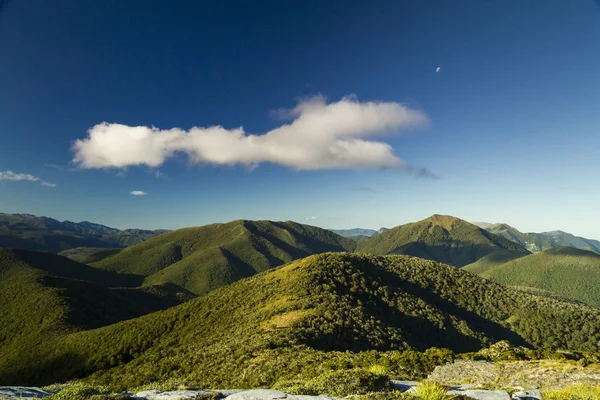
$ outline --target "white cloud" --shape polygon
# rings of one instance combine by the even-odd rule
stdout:
[[[305,220],[315,220],[319,218],[320,216],[317,215],[315,216],[306,217]]]
[[[149,193],[147,193],[143,191],[138,190],[134,190],[130,192],[131,195],[136,196],[145,196]]]
[[[5,171],[0,171],[0,181],[4,180],[11,181],[24,181],[39,182],[40,185],[48,187],[56,187],[56,184],[45,181],[38,177],[34,176],[30,174],[16,173],[10,170]]]
[[[200,164],[232,165],[239,164],[254,167],[263,162],[268,162],[300,170],[333,169],[350,169],[396,167],[403,165],[389,144],[371,139],[374,136],[424,126],[428,118],[422,113],[395,102],[359,102],[353,97],[344,97],[340,101],[327,104],[323,97],[313,97],[299,103],[293,110],[277,110],[277,115],[292,121],[260,135],[248,134],[242,128],[226,129],[221,126],[194,127],[186,131],[178,128],[163,130],[153,127],[103,123],[96,125],[89,130],[87,138],[76,140],[73,145],[74,161],[80,168],[121,168],[144,165],[153,168],[158,168],[169,158],[178,153],[186,154],[191,163]]]
[[[436,72],[440,72],[441,71],[441,67],[438,66],[436,69]]]

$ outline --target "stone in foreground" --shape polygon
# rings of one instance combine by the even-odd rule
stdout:
[[[276,390],[271,390],[259,389],[257,390],[249,390],[236,393],[226,398],[228,400],[335,400],[337,399],[325,396],[317,396],[293,395],[283,392]]]
[[[42,390],[36,387],[0,387],[0,399],[5,400],[12,400],[40,398],[47,397],[53,393]]]
[[[517,392],[512,395],[513,400],[542,400],[541,390],[529,390],[527,391],[521,391]]]
[[[455,396],[462,396],[467,397],[474,400],[511,400],[510,395],[506,391],[496,390],[452,390],[448,391],[448,395]]]
[[[197,398],[203,395],[211,393],[211,391],[197,390],[180,390],[172,391],[150,390],[140,392],[136,393],[134,397],[138,399],[153,400],[175,400],[192,399]]]

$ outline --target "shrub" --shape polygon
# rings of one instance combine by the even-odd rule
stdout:
[[[387,388],[388,382],[387,377],[375,374],[365,370],[357,369],[351,370],[343,370],[326,372],[308,382],[308,386],[317,393],[343,397],[348,395],[363,394],[370,392],[374,392],[381,391]]]
[[[110,400],[122,399],[127,398],[116,393],[115,394],[112,388],[105,386],[94,386],[76,383],[76,384],[63,385],[59,392],[47,397],[47,400]]]
[[[449,390],[445,387],[435,382],[431,381],[423,381],[416,385],[414,395],[420,400],[450,400],[454,398],[446,393]]]
[[[316,391],[309,386],[308,382],[302,381],[287,381],[283,380],[285,381],[280,381],[273,385],[272,389],[278,390],[294,395],[319,395]]]

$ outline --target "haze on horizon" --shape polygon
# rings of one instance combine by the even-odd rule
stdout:
[[[596,108],[600,104],[599,3],[595,1],[421,2],[303,1],[251,3],[238,1],[169,3],[137,1],[86,3],[69,0],[55,2],[12,0],[0,7],[0,212],[34,214],[75,221],[85,220],[121,228],[171,229],[239,219],[292,220],[328,228],[387,228],[442,213],[466,220],[508,224],[524,232],[562,231],[600,240],[600,187],[595,176],[600,167],[600,124]]]

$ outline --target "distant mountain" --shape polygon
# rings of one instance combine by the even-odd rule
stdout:
[[[600,254],[570,247],[561,247],[548,250],[502,263],[486,270],[477,270],[472,265],[465,267],[465,269],[506,285],[525,286],[542,289],[567,297],[584,302],[592,306],[600,308]]]
[[[384,232],[389,230],[389,228],[381,227],[378,231],[377,229],[377,233],[380,234]]]
[[[55,336],[105,326],[177,305],[194,297],[191,293],[173,284],[137,287],[142,281],[139,277],[128,275],[121,275],[96,269],[54,254],[24,250],[0,249],[0,322],[0,352],[2,361],[18,358],[18,354],[23,354],[36,346],[50,344]]]
[[[529,253],[524,247],[500,236],[495,235],[472,224],[452,216],[435,215],[424,220],[395,227],[358,243],[357,251],[361,253],[371,253],[380,255],[391,254],[406,254],[437,261],[460,267],[470,264],[490,254],[517,255],[525,255]]]
[[[176,307],[98,329],[75,332],[32,314],[31,320],[39,319],[46,324],[44,332],[33,331],[25,344],[17,339],[0,345],[0,384],[42,385],[90,375],[89,381],[119,387],[133,387],[154,382],[195,382],[204,387],[269,387],[279,380],[297,379],[329,365],[368,366],[378,362],[377,353],[359,353],[368,349],[386,352],[378,356],[391,366],[398,359],[422,360],[414,353],[407,355],[395,351],[409,349],[424,350],[434,346],[459,351],[474,351],[500,340],[530,347],[594,351],[600,348],[600,311],[582,304],[521,290],[508,288],[453,267],[413,257],[326,253],[302,259],[220,288]],[[22,307],[31,307],[31,313],[43,312],[33,307],[47,307],[48,301],[40,304],[35,296]]]
[[[352,228],[354,229],[328,229],[331,231],[341,236],[345,237],[362,236],[366,236],[368,237],[377,234],[377,231],[376,231],[372,229],[356,228]]]
[[[60,221],[46,217],[40,217],[28,214],[8,214],[0,213],[0,248],[16,248],[52,252],[57,253],[63,250],[79,247],[121,248],[136,244],[160,234],[167,232],[167,230],[149,230],[131,229],[121,230],[85,221],[77,223],[69,221]]]
[[[493,224],[480,222],[476,224],[490,232],[520,244],[533,253],[559,247],[568,246],[580,249],[592,251],[600,254],[600,241],[580,237],[561,231],[555,231],[539,233],[523,233],[508,224],[501,223]]]
[[[146,283],[158,283],[171,282],[181,286],[197,294],[201,294],[216,288],[294,260],[314,254],[332,251],[341,252],[355,250],[356,241],[342,237],[325,229],[293,222],[255,221],[238,220],[223,224],[213,224],[200,227],[181,229],[164,234],[123,250],[116,254],[91,264],[95,267],[111,271],[140,275],[144,277]]]

